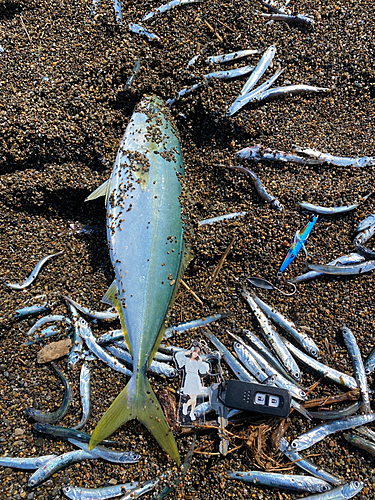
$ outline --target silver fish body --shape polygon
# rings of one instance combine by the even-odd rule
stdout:
[[[160,375],[168,377],[173,378],[177,376],[177,370],[173,367],[166,363],[153,360],[149,366],[148,371],[150,374],[160,376]],[[107,346],[107,350],[115,357],[122,360],[127,364],[132,367],[132,358],[130,353],[118,347],[114,346]]]
[[[328,92],[331,90],[328,88],[324,88],[301,84],[282,87],[275,87],[256,94],[255,94],[251,102],[259,102],[284,96],[290,94],[296,94],[307,93],[311,92],[316,93]]]
[[[356,380],[362,396],[363,404],[363,411],[367,414],[371,413],[371,409],[370,400],[369,390],[366,373],[359,348],[355,338],[353,334],[349,328],[344,327],[342,331],[343,337],[348,350],[350,356],[352,360],[354,368]]]
[[[72,500],[105,500],[120,496],[122,494],[127,491],[134,489],[139,483],[134,481],[129,483],[121,484],[99,488],[82,488],[78,487],[70,486],[63,487],[63,492],[65,496]]]
[[[47,312],[51,309],[47,302],[43,304],[37,304],[19,309],[15,311],[15,319],[25,318],[29,316],[30,316]]]
[[[268,377],[275,377],[275,386],[288,390],[292,397],[301,400],[305,400],[307,397],[305,391],[294,382],[293,382],[288,379],[275,368],[265,359],[263,358],[262,354],[253,349],[245,344],[245,347],[254,358],[264,372]]]
[[[130,377],[132,376],[132,372],[120,363],[116,358],[112,356],[107,352],[97,343],[95,338],[87,322],[82,318],[81,319],[82,328],[80,329],[81,335],[90,351],[94,353],[98,358],[113,369]]]
[[[48,260],[63,253],[62,251],[61,251],[54,254],[46,256],[39,261],[27,279],[21,284],[13,284],[5,282],[3,284],[9,288],[13,289],[14,290],[22,290],[26,288],[31,285],[38,275],[41,269]]]
[[[293,451],[301,451],[309,448],[322,440],[331,434],[342,431],[361,426],[371,422],[375,420],[375,414],[371,414],[369,415],[363,415],[355,416],[320,425],[301,435],[290,444],[290,449]]]
[[[132,452],[116,451],[99,445],[89,452],[93,456],[102,458],[102,459],[112,463],[123,464],[128,464],[135,463],[139,461],[141,457],[138,453]],[[89,450],[89,444],[72,438],[68,438],[68,441],[87,453]]]
[[[373,456],[375,456],[375,443],[369,440],[357,435],[353,434],[348,434],[344,433],[343,435],[344,439],[354,446],[367,452]]]
[[[234,349],[239,359],[242,363],[253,376],[261,383],[262,383],[269,378],[266,374],[262,369],[253,356],[251,356],[250,351],[245,348],[241,343],[235,341],[234,345]]]
[[[225,70],[212,72],[208,74],[203,75],[203,78],[207,80],[213,79],[229,79],[234,78],[245,75],[249,73],[254,70],[254,66],[246,66],[238,68],[237,68],[230,70]]]
[[[211,411],[213,410],[209,401],[207,401],[200,404],[195,407],[194,412],[195,416],[198,418],[202,416]]]
[[[337,258],[330,262],[326,265],[338,265],[338,266],[350,264],[364,261],[366,258],[358,253],[351,253]],[[322,273],[315,271],[310,271],[304,274],[288,280],[291,283],[298,283],[309,280],[322,275]]]
[[[154,478],[154,479],[147,481],[144,482],[140,484],[129,492],[120,498],[119,500],[134,500],[138,498],[148,492],[153,490],[156,487],[160,480],[160,478]]]
[[[214,64],[226,62],[241,58],[258,53],[260,52],[257,50],[250,49],[246,49],[244,50],[239,50],[239,51],[221,55],[211,56],[205,59],[205,62],[210,64]]]
[[[240,95],[244,95],[250,91],[255,85],[262,76],[267,69],[271,63],[276,53],[276,46],[271,45],[264,53],[254,70],[250,77],[245,84],[241,90]]]
[[[166,101],[166,105],[171,106],[175,104],[175,101],[188,94],[192,92],[200,87],[204,85],[204,83],[198,83],[186,88],[184,88],[178,92],[175,98],[169,99]]]
[[[306,497],[301,498],[297,500],[347,500],[352,498],[358,494],[364,487],[364,483],[356,481],[355,482],[347,483],[343,485],[333,489],[330,491],[325,493],[313,495]]]
[[[90,434],[71,428],[60,426],[46,424],[40,423],[35,423],[31,426],[38,432],[50,435],[56,437],[60,437],[66,439],[71,438],[82,441],[89,442],[90,438],[91,438]],[[116,444],[116,442],[111,440],[108,441],[104,440],[103,443],[106,444]]]
[[[348,212],[353,210],[357,208],[360,204],[355,204],[346,206],[326,207],[320,206],[305,202],[299,202],[298,204],[302,210],[310,211],[318,214],[325,215],[336,215]]]
[[[372,350],[364,363],[364,366],[366,375],[370,375],[373,371],[375,367],[375,346]]]
[[[239,480],[255,484],[288,489],[298,491],[321,492],[329,491],[332,487],[327,482],[319,478],[300,475],[292,475],[276,473],[271,473],[260,471],[249,471],[247,472],[233,472],[229,473],[229,478],[232,479]]]
[[[81,421],[72,429],[79,429],[85,425],[89,418],[91,411],[91,397],[90,374],[90,369],[88,364],[84,363],[82,366],[80,376],[80,392],[82,407],[82,416]]]
[[[254,348],[269,364],[274,369],[275,373],[281,374],[282,376],[294,385],[296,385],[295,379],[291,377],[274,355],[270,351],[262,341],[254,334],[250,331],[245,329],[242,331]]]
[[[206,330],[205,334],[218,350],[225,361],[234,373],[239,380],[257,383],[257,381],[255,377],[249,373],[225,346],[210,332]]]
[[[291,451],[288,448],[288,442],[283,436],[280,441],[279,449],[287,458],[293,462],[298,466],[310,474],[323,480],[335,485],[342,485],[342,480],[334,476],[328,472],[321,469],[311,461],[303,456],[297,452]]]
[[[321,420],[336,420],[348,417],[353,415],[359,411],[363,404],[361,401],[357,401],[352,404],[346,407],[339,410],[315,411],[316,412],[311,411],[309,412],[310,416],[314,419]]]
[[[48,315],[43,317],[36,321],[32,327],[28,330],[27,334],[28,336],[33,334],[36,330],[42,326],[47,323],[60,322],[64,322],[68,324],[69,325],[72,323],[70,319],[65,316],[61,315]]]
[[[273,195],[269,194],[256,174],[251,170],[241,166],[227,166],[232,169],[240,171],[244,173],[250,177],[259,196],[265,201],[273,208],[279,211],[283,211],[284,209],[283,205]]]
[[[72,398],[72,390],[69,382],[63,374],[57,367],[54,363],[52,366],[63,382],[65,391],[62,403],[58,410],[49,413],[45,413],[41,411],[34,408],[26,408],[26,412],[28,416],[39,422],[44,423],[54,423],[62,419],[67,412]]]
[[[80,312],[84,315],[93,320],[97,319],[98,320],[110,320],[117,319],[119,316],[117,312],[109,311],[96,311],[81,305],[69,297],[67,296],[62,296],[66,301],[72,305]]]
[[[297,152],[330,165],[341,166],[364,167],[368,166],[375,165],[375,157],[360,157],[356,158],[335,156],[330,154],[317,151],[310,148],[302,148],[294,147],[293,149]]]
[[[364,231],[374,225],[375,225],[375,214],[370,214],[370,215],[366,217],[366,218],[359,222],[355,228],[355,232],[359,232]]]
[[[235,218],[246,215],[248,213],[246,212],[238,212],[234,213],[226,214],[208,219],[202,220],[198,222],[198,226],[202,226],[204,225],[216,223],[216,222]]]
[[[279,360],[290,375],[297,380],[300,380],[301,374],[298,366],[280,337],[274,329],[268,319],[260,308],[255,302],[251,295],[247,290],[243,288],[242,293],[253,312],[261,328],[263,334],[269,344],[273,349],[277,355]]]
[[[55,473],[58,470],[79,461],[96,459],[97,457],[90,453],[80,450],[74,450],[76,451],[69,452],[54,458],[48,461],[45,465],[34,472],[30,477],[27,483],[29,487],[33,487],[39,484]]]
[[[297,329],[295,324],[290,321],[280,313],[268,305],[257,296],[254,293],[253,298],[256,303],[263,311],[268,317],[276,323],[293,337],[309,354],[315,357],[319,356],[319,349],[315,343],[310,337],[305,334],[300,333]]]
[[[359,388],[358,387],[356,380],[352,377],[326,365],[302,352],[292,344],[286,340],[285,341],[288,348],[297,359],[317,373],[321,376],[326,378],[338,385],[345,387],[351,390]]]
[[[181,323],[175,326],[166,327],[163,338],[166,339],[172,337],[174,333],[187,331],[188,330],[205,326],[220,319],[228,316],[228,313],[216,313],[216,314]]]
[[[285,163],[289,162],[300,165],[313,164],[321,164],[324,162],[317,160],[309,161],[305,158],[294,154],[263,147],[263,146],[258,144],[250,147],[245,148],[236,153],[236,157],[242,159],[257,161],[277,161]]]
[[[145,36],[151,41],[157,41],[161,39],[155,34],[150,32],[145,28],[142,26],[138,24],[133,23],[129,23],[129,29],[131,32]]]
[[[366,261],[361,263],[343,266],[334,265],[322,265],[308,264],[308,269],[319,272],[323,274],[331,275],[336,276],[346,276],[357,275],[372,271],[375,267],[375,259],[370,261]]]
[[[142,22],[150,19],[156,15],[166,12],[171,9],[178,6],[194,3],[199,3],[203,1],[204,0],[171,0],[171,1],[165,4],[164,4],[145,15],[142,19]]]
[[[375,233],[375,224],[360,232],[357,236],[356,236],[353,242],[354,246],[359,246],[365,244]]]
[[[141,63],[139,58],[138,57],[133,68],[132,74],[129,76],[124,86],[124,90],[126,90],[130,88],[133,84],[136,77],[140,69]]]
[[[83,346],[83,339],[81,333],[83,328],[85,328],[86,322],[83,318],[78,317],[78,312],[76,317],[74,317],[72,322],[73,330],[72,347],[68,355],[68,368],[74,369],[76,365],[82,356]],[[71,309],[77,312],[74,306],[70,305]]]
[[[267,90],[278,78],[282,73],[285,69],[279,68],[278,69],[273,76],[254,90],[250,91],[243,95],[242,94],[237,98],[226,112],[226,116],[232,116],[248,103],[252,101],[254,96],[259,93]]]
[[[25,470],[34,470],[44,466],[47,462],[56,457],[56,455],[45,455],[47,456],[35,457],[28,457],[20,458],[16,457],[4,456],[0,457],[0,466],[4,467],[15,468]]]
[[[312,26],[315,22],[313,18],[309,16],[300,14],[294,15],[278,13],[269,13],[271,14],[264,13],[260,13],[261,16],[272,21],[280,21],[285,22],[289,24],[301,25],[306,26]]]

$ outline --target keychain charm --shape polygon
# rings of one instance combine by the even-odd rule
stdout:
[[[195,343],[188,349],[175,353],[175,359],[178,370],[184,370],[183,384],[180,390],[180,402],[178,412],[178,418],[179,422],[182,427],[190,427],[196,424],[204,424],[204,412],[195,413],[196,406],[203,404],[208,398],[208,389],[202,383],[201,376],[209,374],[211,368],[210,363],[206,360],[207,355],[201,353],[201,344]]]

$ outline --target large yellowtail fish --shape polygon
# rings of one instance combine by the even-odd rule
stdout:
[[[111,259],[115,272],[115,280],[105,296],[118,310],[124,334],[133,358],[133,374],[127,385],[104,414],[93,433],[90,442],[90,450],[130,419],[137,419],[147,427],[164,450],[179,464],[179,456],[176,443],[157,399],[146,377],[146,372],[161,341],[165,328],[165,319],[168,309],[172,305],[179,282],[187,263],[187,253],[184,246],[180,203],[181,187],[180,178],[184,173],[183,160],[178,137],[169,117],[169,112],[158,97],[146,97],[137,107],[124,134],[109,181],[95,191],[88,199],[92,199],[106,192],[107,218],[107,236]]]

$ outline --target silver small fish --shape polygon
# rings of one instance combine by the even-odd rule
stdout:
[[[307,267],[311,270],[324,274],[340,276],[346,276],[362,274],[368,272],[372,271],[375,267],[375,260],[370,260],[372,261],[367,261],[357,264],[343,266],[333,265],[322,265],[308,264]]]
[[[305,334],[300,333],[297,329],[295,324],[290,321],[280,313],[271,307],[254,294],[253,298],[257,305],[262,309],[265,314],[293,337],[309,354],[315,357],[319,356],[319,349],[315,343],[310,337]]]
[[[239,95],[244,95],[248,93],[256,84],[267,69],[270,65],[276,53],[276,45],[271,45],[264,53],[254,70],[252,74],[243,87]]]
[[[294,151],[307,156],[313,159],[317,159],[323,163],[326,163],[330,165],[341,166],[364,167],[368,166],[375,165],[375,157],[359,157],[355,158],[347,157],[340,157],[314,150],[310,148],[301,148],[294,146]]]
[[[259,50],[246,49],[245,50],[241,50],[239,51],[226,54],[213,56],[208,56],[210,57],[206,58],[205,62],[210,64],[214,64],[231,61],[237,59],[245,57],[249,55],[251,55],[259,53]]]
[[[331,486],[325,481],[319,478],[309,476],[297,475],[292,475],[259,471],[250,471],[246,472],[233,472],[229,473],[229,478],[232,479],[239,480],[259,485],[264,485],[274,487],[283,488],[291,490],[301,491],[318,492],[322,493],[330,490]]]
[[[290,449],[294,451],[301,451],[309,448],[322,440],[328,436],[334,433],[358,427],[374,421],[375,419],[375,413],[368,415],[355,416],[320,425],[301,435],[290,444]]]
[[[98,445],[89,453],[92,455],[103,459],[112,463],[122,464],[135,463],[139,461],[141,457],[138,453],[133,452],[115,451],[100,445]],[[72,438],[68,438],[68,441],[76,446],[85,452],[88,452],[89,448],[89,444]]]
[[[85,460],[96,459],[98,457],[94,455],[81,450],[76,450],[56,457],[48,461],[45,465],[34,472],[30,477],[27,483],[29,487],[33,487],[39,484],[55,473],[56,471],[73,463]]]
[[[298,381],[301,377],[301,373],[298,366],[291,355],[288,349],[282,341],[279,335],[275,330],[264,313],[256,303],[250,293],[244,288],[242,290],[242,294],[253,312],[260,326],[262,333],[269,344],[275,352],[279,360],[290,375]]]
[[[240,171],[244,173],[250,177],[259,196],[271,206],[272,208],[282,212],[284,208],[280,201],[275,197],[267,192],[266,188],[265,188],[260,180],[255,173],[251,170],[247,168],[240,166],[230,166],[226,166],[231,169]]]
[[[216,223],[216,222],[235,218],[246,215],[248,213],[246,212],[235,212],[237,213],[232,213],[226,214],[208,219],[198,221],[198,225],[199,227],[205,225]]]
[[[357,495],[364,487],[364,483],[356,481],[355,482],[347,483],[332,490],[328,492],[309,496],[298,499],[299,500],[345,500],[350,499]]]
[[[171,1],[167,3],[162,5],[154,10],[145,15],[142,19],[142,21],[145,21],[150,19],[154,16],[158,14],[166,12],[171,9],[178,6],[194,3],[199,3],[203,1],[204,0],[171,0]]]
[[[20,458],[16,457],[4,456],[0,457],[0,466],[4,467],[15,468],[25,470],[34,470],[44,466],[47,462],[56,457],[56,455],[45,455],[47,456],[33,457],[28,457]]]
[[[129,30],[133,32],[134,33],[146,36],[150,41],[157,41],[161,39],[155,34],[150,32],[145,28],[142,26],[138,24],[133,23],[129,23]]]
[[[279,449],[286,457],[298,466],[310,474],[321,479],[335,485],[342,485],[342,480],[336,477],[322,469],[316,465],[314,463],[297,452],[291,451],[288,448],[288,442],[283,436],[280,441]]]
[[[344,327],[342,331],[343,337],[349,353],[353,363],[356,380],[362,396],[363,404],[363,412],[367,414],[371,413],[371,409],[370,400],[369,390],[366,373],[359,348],[355,338],[353,334],[349,328]]]
[[[85,425],[89,418],[91,411],[91,397],[90,374],[90,369],[88,364],[84,363],[82,366],[80,376],[80,392],[82,407],[82,416],[81,421],[77,425],[72,428],[74,429],[79,429]]]
[[[139,482],[129,482],[131,483],[120,484],[99,488],[82,488],[78,487],[70,486],[63,487],[63,492],[65,496],[72,500],[102,500],[111,498],[119,496],[125,492],[133,489],[138,486]]]
[[[359,232],[364,231],[374,225],[375,225],[375,214],[371,214],[361,221],[358,224],[355,228],[355,232]]]
[[[292,85],[281,87],[275,87],[256,94],[255,94],[251,102],[259,102],[284,96],[290,94],[296,94],[307,93],[311,92],[316,93],[329,92],[330,90],[329,88],[325,88],[301,84]]]
[[[232,70],[220,71],[218,71],[203,75],[203,78],[207,80],[214,79],[212,78],[219,79],[227,79],[234,78],[245,75],[249,73],[254,70],[254,66],[243,66],[245,67],[236,68]]]
[[[39,261],[27,279],[21,284],[13,284],[5,282],[3,284],[9,288],[16,290],[22,290],[26,288],[31,285],[38,275],[41,269],[48,260],[56,256],[63,254],[63,252],[61,251],[54,254],[46,256]]]

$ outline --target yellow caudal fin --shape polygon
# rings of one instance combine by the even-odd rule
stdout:
[[[91,201],[98,198],[102,196],[106,196],[106,199],[107,202],[107,194],[109,187],[110,179],[109,179],[102,184],[84,200],[87,201]]]
[[[132,419],[138,419],[153,435],[159,444],[172,459],[180,466],[180,460],[176,442],[169,426],[166,421],[161,407],[149,382],[143,373],[139,373],[133,375],[126,386],[103,416],[97,425],[91,437],[89,448],[91,450],[104,439],[105,439],[118,429],[123,424]]]

